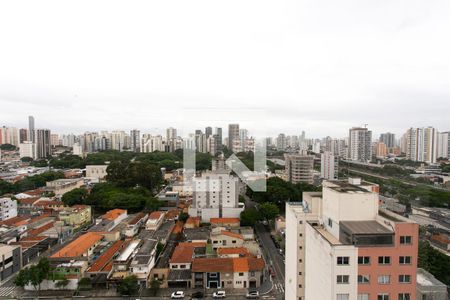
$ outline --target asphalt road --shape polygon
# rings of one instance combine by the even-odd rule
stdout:
[[[260,242],[261,242],[265,257],[268,264],[273,270],[275,272],[275,276],[273,279],[274,287],[279,293],[284,293],[285,271],[285,265],[283,261],[283,256],[280,255],[278,249],[271,238],[270,233],[264,225],[258,222],[255,227],[257,236],[258,236]]]

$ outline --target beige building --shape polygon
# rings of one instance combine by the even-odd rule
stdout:
[[[213,249],[221,248],[225,248],[242,247],[244,243],[244,237],[240,234],[239,234],[224,230],[221,228],[216,228],[212,230],[211,235],[211,241]]]
[[[71,225],[76,229],[86,224],[89,224],[92,220],[92,216],[91,207],[86,205],[75,205],[71,207],[64,207],[59,213],[59,219],[66,225]]]
[[[86,177],[88,178],[95,179],[99,181],[105,179],[107,175],[107,169],[108,165],[87,165],[86,168]]]
[[[77,188],[79,188],[83,186],[84,182],[82,178],[76,178],[74,179],[59,179],[49,182],[46,183],[46,185],[47,189],[54,192],[56,196],[61,196],[65,193]]]
[[[287,177],[287,180],[293,183],[297,183],[302,182],[312,184],[313,182],[313,176],[314,156],[305,154],[285,154],[285,169]]]

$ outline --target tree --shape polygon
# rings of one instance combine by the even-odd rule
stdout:
[[[427,241],[419,241],[419,248],[418,267],[422,268],[426,270],[432,274],[439,280],[446,284],[446,285],[450,285],[450,257],[433,248]]]
[[[66,206],[71,206],[75,204],[84,204],[84,202],[88,195],[86,189],[82,188],[77,188],[66,193],[62,196],[62,200]]]
[[[66,287],[69,283],[69,280],[67,278],[63,278],[65,279],[58,280],[55,285],[57,286],[55,287],[62,289]]]
[[[254,226],[256,222],[260,220],[261,218],[259,211],[254,208],[248,208],[241,212],[240,216],[240,220],[241,226]]]
[[[80,279],[78,283],[78,289],[83,290],[87,290],[91,288],[92,286],[91,279],[87,277],[84,277]]]
[[[22,288],[28,284],[29,280],[28,272],[28,268],[24,268],[26,269],[21,269],[18,274],[14,280],[14,284],[17,286],[22,287]]]
[[[189,218],[189,214],[183,212],[179,215],[178,220],[179,220],[183,222],[187,222],[185,221]]]
[[[259,208],[260,213],[262,218],[266,219],[267,220],[272,220],[277,216],[280,214],[278,206],[273,203],[270,203],[266,202],[262,204],[261,204]]]
[[[158,279],[154,278],[153,278],[150,283],[150,290],[153,297],[155,297],[160,287],[161,283]]]
[[[13,151],[17,149],[17,147],[11,144],[1,144],[0,146],[0,150],[11,151]]]
[[[138,291],[138,286],[137,277],[138,276],[132,275],[124,278],[118,287],[118,292],[122,295],[135,295]]]
[[[29,157],[22,157],[20,160],[25,163],[28,163],[33,161],[33,158]]]
[[[38,291],[38,295],[40,291],[40,286],[44,279],[48,278],[49,273],[50,269],[49,261],[45,258],[41,258],[37,265],[34,265],[28,268],[22,269],[17,276],[14,282],[16,286],[24,287],[28,284],[33,285],[34,289]]]

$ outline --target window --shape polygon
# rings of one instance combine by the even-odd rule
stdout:
[[[378,263],[381,264],[389,264],[391,263],[390,258],[389,256],[379,256],[378,259]]]
[[[370,257],[368,256],[359,256],[358,259],[358,264],[362,265],[366,265],[370,264]]]
[[[363,284],[369,283],[369,275],[358,275],[358,283]]]
[[[410,236],[400,236],[400,244],[404,245],[407,244],[412,244],[412,237]]]
[[[244,273],[241,272],[240,274],[239,272],[239,276],[244,276]]]
[[[349,275],[337,275],[337,283],[340,284],[348,284],[349,282]]]
[[[404,275],[399,275],[399,283],[411,283],[411,277],[410,275],[402,274]]]
[[[411,264],[411,256],[400,256],[399,259],[399,263],[402,264]]]
[[[337,294],[337,295],[336,299],[339,300],[349,300],[349,294]]]
[[[400,293],[398,296],[398,300],[411,300],[410,294],[408,293]]]
[[[210,273],[209,276],[211,278],[216,278],[217,277],[217,273]]]
[[[299,224],[302,224],[303,222],[304,221],[299,221]]]
[[[390,282],[390,275],[381,275],[379,276],[378,277],[378,283],[381,284],[389,284]]]
[[[378,294],[377,299],[378,300],[389,300],[389,294]]]
[[[369,294],[358,294],[357,299],[358,300],[369,300]]]
[[[329,217],[328,220],[328,226],[331,227],[332,227],[333,223],[331,219]]]
[[[345,256],[346,257],[337,257],[337,265],[349,265],[349,257]]]

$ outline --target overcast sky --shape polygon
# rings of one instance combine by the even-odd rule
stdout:
[[[0,1],[0,125],[26,127],[28,114],[35,115],[36,127],[45,127],[59,133],[138,128],[145,132],[159,132],[170,126],[187,130],[238,122],[254,135],[299,134],[304,129],[309,137],[346,137],[349,127],[367,124],[376,134],[385,131],[403,133],[407,127],[434,126],[442,131],[450,129],[450,0],[401,1],[391,0],[358,0],[352,1],[330,0],[254,1],[250,0],[204,1],[187,0],[155,1],[10,1]]]

